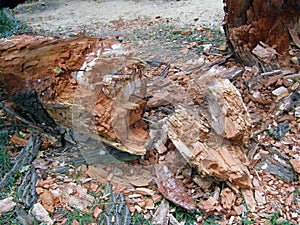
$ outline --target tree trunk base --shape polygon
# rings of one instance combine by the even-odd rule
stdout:
[[[245,66],[253,66],[255,65],[263,71],[269,71],[280,68],[278,66],[288,66],[291,64],[290,60],[292,56],[300,57],[300,51],[291,55],[291,48],[297,45],[296,36],[299,40],[300,28],[300,4],[298,0],[291,0],[287,1],[275,0],[266,1],[256,0],[252,1],[248,0],[237,1],[231,0],[225,0],[225,8],[226,14],[224,24],[224,28],[228,41],[229,45],[236,56]],[[263,46],[264,49],[261,49],[266,57],[262,58],[260,57],[262,53],[256,54],[257,52],[253,51],[257,46],[259,47]],[[270,52],[271,47],[274,51]]]

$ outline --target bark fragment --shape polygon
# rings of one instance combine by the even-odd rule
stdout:
[[[176,179],[174,175],[172,175],[167,166],[160,164],[156,164],[154,168],[155,168],[156,176],[156,183],[158,187],[158,189],[163,195],[167,199],[175,204],[180,206],[190,211],[194,211],[195,209],[195,204],[192,198],[188,195],[186,193],[182,184]]]

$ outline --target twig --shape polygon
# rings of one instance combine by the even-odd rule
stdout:
[[[252,161],[254,157],[255,153],[256,154],[259,144],[260,143],[256,143],[254,147],[250,149],[247,155],[249,160]]]
[[[167,76],[168,72],[168,71],[170,68],[170,66],[172,62],[168,62],[166,66],[163,71],[159,74],[159,77],[165,78]]]
[[[280,74],[282,71],[280,70],[272,70],[274,71],[265,72],[260,74],[260,76],[264,76],[262,77],[268,76]]]
[[[29,128],[38,129],[40,132],[41,128],[38,127],[33,125],[23,124],[2,124],[1,123],[0,128],[11,127],[25,127]]]
[[[17,157],[16,161],[14,165],[4,176],[0,181],[0,189],[2,189],[8,183],[11,176],[15,173],[19,171],[22,166],[25,166],[32,163],[32,162],[36,156],[36,154],[40,146],[41,142],[42,141],[38,138],[33,136],[30,136],[28,143],[21,151]]]
[[[12,116],[16,118],[25,124],[40,131],[43,131],[43,129],[39,128],[41,127],[36,126],[32,123],[29,121],[18,115],[14,112],[12,111],[6,106],[1,102],[0,103],[0,108],[1,108],[6,112]]]

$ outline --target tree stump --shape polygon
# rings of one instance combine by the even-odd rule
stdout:
[[[129,53],[117,42],[90,37],[82,37],[70,39],[57,40],[47,37],[22,35],[0,40],[0,81],[10,96],[24,90],[35,89],[40,99],[47,111],[56,123],[71,127],[76,131],[98,136],[105,142],[121,150],[134,154],[140,155],[145,153],[145,145],[148,135],[145,129],[145,124],[142,120],[143,111],[146,104],[144,99],[146,92],[146,81],[143,75],[144,64],[140,60],[131,58]]]
[[[290,59],[293,55],[299,57],[300,53],[295,54],[290,52],[292,45],[300,47],[300,42],[299,38],[300,30],[300,4],[298,0],[290,0],[286,1],[278,0],[270,0],[266,1],[258,0],[251,1],[247,0],[236,1],[232,0],[225,0],[225,14],[224,28],[228,41],[229,45],[236,56],[244,65],[251,66],[256,65],[261,69],[266,71],[276,69],[280,66],[285,66],[290,63]]]

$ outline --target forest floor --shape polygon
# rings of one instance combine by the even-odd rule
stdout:
[[[115,214],[118,210],[126,216],[130,215],[131,224],[155,224],[153,220],[164,220],[157,212],[165,210],[170,224],[282,224],[300,224],[300,193],[298,168],[300,157],[300,113],[299,72],[291,68],[285,68],[270,75],[260,75],[256,68],[245,67],[235,62],[226,45],[222,25],[224,13],[222,0],[188,0],[184,1],[158,0],[123,1],[107,0],[99,1],[61,0],[51,1],[46,0],[29,2],[18,6],[15,10],[16,18],[24,22],[33,29],[34,33],[59,38],[68,38],[87,35],[111,39],[119,42],[135,56],[148,63],[147,72],[155,76],[166,77],[185,88],[194,70],[201,68],[204,61],[209,65],[217,65],[223,68],[238,68],[240,72],[230,80],[240,92],[252,120],[252,135],[244,146],[249,160],[249,168],[255,201],[257,205],[256,210],[251,212],[240,194],[230,190],[225,182],[195,183],[196,172],[188,167],[179,168],[175,177],[183,181],[186,192],[198,202],[205,200],[206,213],[198,209],[191,213],[172,203],[166,202],[153,183],[152,173],[147,170],[147,159],[139,160],[146,166],[137,177],[127,177],[122,164],[114,168],[104,165],[87,165],[75,146],[69,145],[55,149],[50,143],[42,145],[34,165],[40,177],[33,185],[38,195],[38,200],[51,216],[43,214],[40,218],[47,224],[86,224],[119,224],[115,219],[121,219]],[[18,125],[6,129],[6,124],[20,122],[6,111],[1,109],[2,136],[1,159],[3,173],[11,168],[7,156],[14,158],[18,153],[14,149],[20,149],[34,141],[28,141],[29,129],[16,129]],[[17,197],[10,199],[11,193],[19,197],[23,192],[16,187],[29,181],[19,181],[20,177],[26,177],[31,168],[24,166],[12,176],[10,186],[1,193],[1,198],[13,205]],[[33,220],[28,212],[29,205],[25,200],[24,208],[19,207],[14,211],[7,212],[0,217],[0,224],[32,224]],[[131,188],[110,187],[106,181],[122,182],[122,176],[129,180],[124,183],[135,183]],[[271,92],[283,86],[286,90],[285,96],[279,99]],[[130,212],[125,212],[122,204],[125,200]],[[113,202],[118,202],[118,208],[107,207]],[[7,155],[3,154],[3,149],[12,151]],[[213,202],[207,201],[213,196],[217,200]],[[117,196],[111,191],[123,193]],[[35,209],[34,214],[43,210]],[[20,197],[22,203],[26,196]],[[138,177],[140,181],[132,181]],[[150,162],[153,156],[148,156]],[[168,158],[166,153],[163,157]]]

